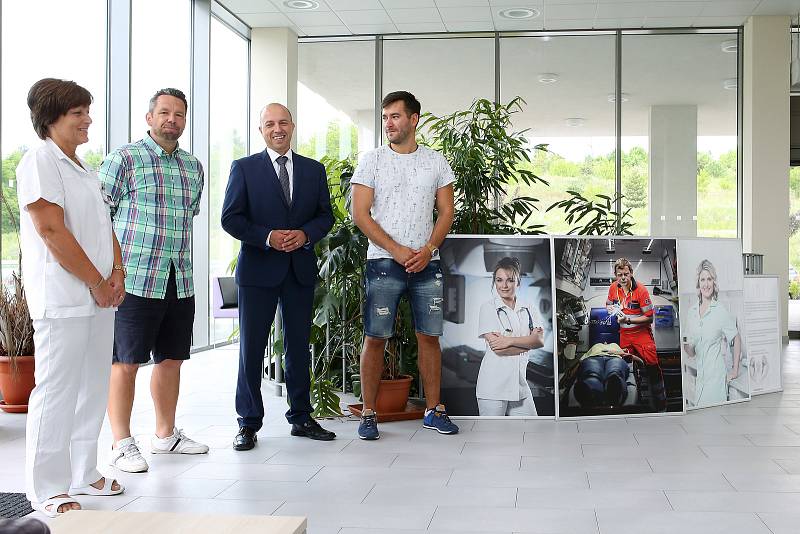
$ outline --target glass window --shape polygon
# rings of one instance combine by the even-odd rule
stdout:
[[[467,109],[476,98],[494,99],[495,89],[494,60],[495,50],[493,38],[420,38],[416,39],[385,39],[383,46],[383,94],[403,89],[413,93],[420,102],[423,113],[428,112],[440,116]]]
[[[375,44],[373,40],[365,41],[353,41],[300,43],[298,47],[298,82],[296,131],[298,152],[318,160],[324,156],[339,159],[343,159],[354,153],[361,153],[374,147],[375,110],[374,105],[374,82]]]
[[[737,33],[711,33],[675,35],[623,35],[622,70],[622,169],[624,204],[633,208],[637,220],[636,233],[647,235],[650,231],[662,235],[676,233],[687,235],[696,226],[696,236],[737,238]],[[643,212],[639,207],[642,190],[651,193]]]
[[[516,115],[513,128],[526,131],[532,162],[528,167],[550,184],[522,185],[510,194],[528,195],[539,199],[540,214],[531,220],[531,224],[545,224],[544,231],[554,234],[566,233],[573,225],[567,223],[561,210],[546,211],[547,207],[568,197],[566,191],[574,190],[591,199],[599,193],[613,197],[615,189],[615,112],[613,100],[614,88],[615,35],[554,36],[503,38],[500,43],[501,101],[505,103],[518,96],[525,100],[524,111]],[[533,150],[534,145],[547,143],[549,152]]]
[[[191,108],[190,89],[191,45],[191,23],[192,17],[191,0],[179,0],[166,2],[159,0],[136,0],[132,3],[131,22],[131,69],[130,136],[131,140],[141,139],[148,129],[145,119],[148,107],[149,100],[158,89],[170,87],[179,89],[187,95]],[[191,151],[190,124],[191,111],[187,117],[187,124],[184,134],[180,140],[180,146],[185,149]]]
[[[26,100],[31,85],[43,77],[52,77],[73,80],[90,91],[94,99],[90,111],[93,122],[89,132],[89,142],[78,147],[78,154],[94,166],[99,166],[105,153],[106,123],[105,67],[106,63],[107,0],[85,0],[77,10],[72,3],[41,0],[29,0],[25,2],[3,2],[2,25],[2,147],[2,180],[3,194],[8,209],[1,207],[0,229],[2,233],[2,276],[5,277],[17,268],[19,256],[18,236],[15,227],[19,216],[17,204],[15,170],[20,158],[26,149],[41,143],[32,127]]]
[[[209,124],[210,140],[210,159],[206,175],[207,179],[206,189],[209,196],[209,264],[212,326],[210,343],[224,342],[234,330],[235,318],[218,316],[219,300],[215,301],[218,289],[214,284],[218,284],[217,277],[232,276],[228,271],[228,266],[238,253],[240,243],[224,231],[220,224],[221,210],[230,169],[232,161],[247,155],[248,107],[248,42],[216,19],[211,19],[210,108]]]

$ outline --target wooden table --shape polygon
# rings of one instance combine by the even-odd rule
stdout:
[[[80,510],[67,512],[49,523],[53,534],[186,534],[239,534],[243,533],[276,534],[306,534],[307,522],[304,517],[259,516],[243,515],[234,516],[166,513],[160,513]]]

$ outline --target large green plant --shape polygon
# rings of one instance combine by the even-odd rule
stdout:
[[[514,131],[512,122],[514,114],[521,112],[524,99],[517,96],[506,104],[495,103],[485,99],[476,99],[468,109],[440,117],[425,113],[420,127],[427,130],[428,144],[443,154],[450,164],[456,179],[454,186],[456,209],[452,232],[460,234],[541,234],[543,225],[531,223],[531,218],[537,210],[538,199],[530,196],[517,196],[508,198],[508,190],[517,184],[532,185],[538,183],[549,184],[529,169],[531,158],[525,134],[528,130]],[[533,151],[548,151],[545,144],[533,145]]]
[[[599,194],[595,196],[595,201],[587,198],[577,191],[570,190],[566,192],[570,197],[554,203],[545,210],[561,209],[565,212],[566,222],[575,226],[569,230],[568,234],[591,235],[632,235],[633,223],[630,216],[631,209],[630,207],[620,214],[616,213],[615,205],[623,200],[623,195],[616,195],[612,198],[606,195]]]

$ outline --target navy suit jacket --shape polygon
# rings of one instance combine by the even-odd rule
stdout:
[[[324,166],[315,160],[293,153],[293,193],[291,209],[287,204],[273,165],[266,151],[236,160],[232,164],[222,210],[221,223],[224,230],[242,243],[236,270],[236,281],[239,286],[275,287],[281,284],[291,268],[301,285],[314,286],[318,275],[317,260],[313,246],[330,231],[334,222]],[[267,245],[268,232],[277,229],[302,229],[311,243],[290,253],[275,250]]]

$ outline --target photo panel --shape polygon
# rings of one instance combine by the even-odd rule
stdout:
[[[442,355],[441,395],[450,415],[493,417],[555,417],[554,343],[550,239],[538,237],[449,236],[440,247],[441,267],[444,279],[444,325],[441,339]]]
[[[559,396],[558,417],[583,417],[640,414],[681,413],[683,409],[683,391],[681,372],[680,324],[678,318],[676,239],[573,237],[555,237],[553,242],[558,384]]]
[[[680,315],[682,328],[681,339],[684,367],[684,389],[687,410],[749,400],[750,390],[749,361],[745,344],[744,285],[741,241],[730,239],[681,238],[678,245],[680,264],[679,277]]]

